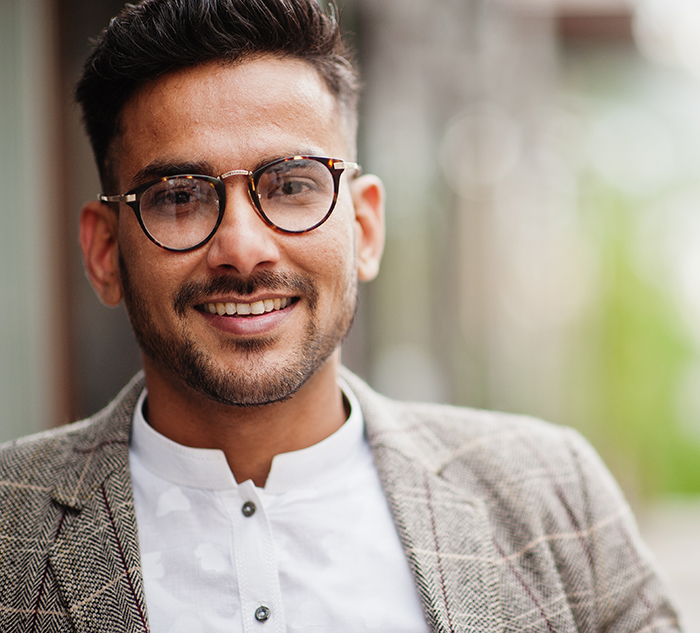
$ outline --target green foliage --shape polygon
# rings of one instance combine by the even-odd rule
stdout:
[[[685,331],[669,294],[639,273],[633,257],[633,244],[637,219],[635,202],[605,187],[598,180],[587,183],[583,209],[592,238],[600,249],[600,293],[591,311],[583,319],[577,364],[582,368],[576,378],[575,389],[579,391],[578,408],[574,415],[625,487],[634,495],[645,498],[662,494],[700,494],[700,442],[686,431],[680,423],[677,403],[680,383],[689,364],[697,358],[697,351],[689,334]]]

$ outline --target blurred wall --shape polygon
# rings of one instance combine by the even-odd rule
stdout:
[[[52,6],[45,0],[3,0],[0,5],[0,167],[0,313],[0,439],[8,439],[50,426],[61,417],[64,384],[59,378],[65,327],[60,297],[56,291],[56,242],[55,238],[56,170],[54,39]]]
[[[372,378],[380,388],[391,395],[527,411],[549,418],[560,418],[558,385],[551,383],[561,372],[560,322],[544,302],[562,281],[552,264],[566,247],[550,232],[567,222],[552,185],[553,175],[541,165],[540,156],[550,150],[545,132],[556,75],[556,44],[552,16],[546,11],[524,11],[514,3],[475,1],[389,2],[359,2],[361,50],[367,85],[361,147],[369,167],[383,177],[388,191],[388,245],[382,275],[372,290],[373,313]]]
[[[97,196],[101,189],[91,150],[82,126],[79,110],[73,101],[73,90],[82,70],[83,64],[91,49],[91,39],[97,36],[124,4],[123,0],[56,0],[58,8],[56,26],[60,47],[60,81],[59,94],[61,127],[64,132],[61,150],[64,158],[62,175],[65,225],[67,229],[62,245],[69,286],[65,289],[68,298],[69,324],[66,333],[70,346],[72,386],[70,394],[71,418],[75,419],[92,414],[106,405],[140,367],[140,356],[123,307],[105,308],[98,300],[85,275],[77,237],[79,213],[84,202]]]

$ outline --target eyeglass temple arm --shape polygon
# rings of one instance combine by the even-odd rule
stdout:
[[[133,202],[137,199],[135,194],[117,195],[108,196],[103,194],[99,194],[97,199],[101,202],[121,202],[128,203]]]
[[[356,173],[355,176],[359,176],[362,172],[362,168],[359,164],[355,162],[339,161],[334,161],[333,166],[338,169],[349,170],[355,170]]]

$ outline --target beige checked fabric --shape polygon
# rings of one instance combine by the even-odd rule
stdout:
[[[434,632],[569,632],[650,633],[679,630],[674,611],[638,537],[628,507],[595,453],[576,433],[527,418],[442,406],[399,403],[380,397],[351,373],[343,372],[362,406],[369,438],[392,512],[423,603],[427,622]],[[5,445],[0,451],[0,632],[5,633],[91,632],[128,633],[148,631],[128,461],[128,445],[133,408],[144,383],[140,374],[125,388],[112,405],[89,420]]]

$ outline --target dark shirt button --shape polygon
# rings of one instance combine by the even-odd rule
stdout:
[[[256,510],[256,506],[253,502],[247,501],[249,502],[244,503],[242,507],[242,514],[246,517],[250,517],[254,514]],[[266,619],[268,618],[263,618]]]
[[[255,617],[257,621],[262,622],[268,620],[271,616],[271,612],[269,608],[265,606],[260,606],[255,612]]]

